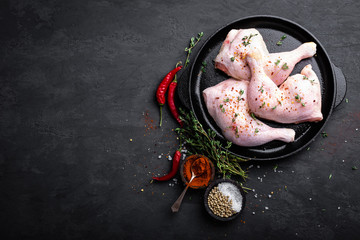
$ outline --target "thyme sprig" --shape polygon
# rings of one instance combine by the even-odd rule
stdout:
[[[175,129],[179,136],[181,142],[186,143],[186,148],[190,154],[202,154],[208,157],[214,162],[216,166],[218,171],[222,174],[224,178],[230,175],[236,175],[240,176],[245,180],[247,176],[246,172],[240,167],[240,162],[248,161],[232,154],[228,151],[232,144],[231,142],[227,142],[227,146],[223,146],[219,140],[216,140],[216,134],[212,129],[205,130],[202,125],[196,118],[192,112],[186,114],[181,108],[180,111],[181,115],[180,117],[184,124],[183,128],[179,128]]]
[[[192,50],[201,39],[201,37],[202,37],[204,33],[203,32],[199,32],[196,38],[195,37],[191,37],[189,47],[187,47],[185,48],[185,52],[187,52],[187,57],[185,61],[184,67],[185,69],[188,65],[190,61],[190,59],[189,58],[192,51]]]

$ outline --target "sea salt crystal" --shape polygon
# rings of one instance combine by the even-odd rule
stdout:
[[[170,162],[172,159],[172,158],[169,154],[168,159]]]
[[[161,155],[159,155],[158,157],[160,160],[161,156]]]
[[[265,210],[268,210],[270,208],[266,207],[265,206]]]
[[[243,198],[240,191],[234,184],[227,182],[223,182],[218,185],[218,190],[224,195],[229,197],[229,202],[231,199],[232,203],[232,208],[235,212],[239,212],[242,208],[242,202]]]

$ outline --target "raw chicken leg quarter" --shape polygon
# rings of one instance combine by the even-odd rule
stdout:
[[[265,119],[272,120],[281,123],[286,123],[315,122],[320,121],[324,118],[321,112],[321,94],[320,83],[318,78],[310,65],[305,66],[301,72],[302,73],[291,76],[279,87],[266,75],[262,62],[262,54],[258,51],[253,51],[247,55],[246,59],[252,72],[252,76],[249,84],[248,99],[249,108],[255,115]]]
[[[293,51],[276,53],[269,53],[261,35],[255,28],[248,29],[232,30],[228,33],[215,60],[215,67],[223,71],[228,75],[236,79],[243,80],[250,80],[251,76],[251,73],[245,58],[248,53],[254,50],[259,51],[263,58],[260,64],[263,66],[265,74],[277,85],[280,85],[290,74],[297,63],[303,59],[311,57],[316,53],[316,44],[312,42],[305,43],[301,45]]]
[[[273,140],[278,140],[286,142],[290,142],[294,141],[295,135],[295,130],[284,128],[273,128],[265,124],[249,113],[247,96],[249,81],[241,81],[233,79],[228,79],[214,86],[208,88],[203,91],[203,96],[209,113],[220,128],[225,138],[237,145],[246,147],[262,145]]]

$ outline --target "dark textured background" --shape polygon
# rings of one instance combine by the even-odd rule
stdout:
[[[29,1],[13,0],[0,2],[0,226],[0,239],[223,239],[357,239],[360,233],[360,169],[359,151],[360,133],[359,82],[360,48],[360,6],[359,1],[188,1]],[[202,204],[203,190],[188,190],[180,212],[173,215],[169,208],[184,188],[182,184],[150,183],[152,175],[167,172],[171,164],[165,157],[173,154],[178,145],[174,131],[176,124],[165,107],[164,128],[155,128],[158,122],[158,107],[154,98],[156,86],[178,60],[184,60],[186,47],[191,36],[203,30],[205,39],[220,27],[239,18],[260,14],[270,14],[290,19],[305,27],[317,37],[326,49],[333,63],[343,71],[348,84],[347,102],[343,102],[334,112],[326,127],[327,138],[318,137],[307,149],[287,159],[269,162],[252,162],[244,164],[244,168],[251,166],[246,186],[256,189],[247,195],[247,204],[243,215],[232,222],[224,223],[215,222],[207,215]],[[272,169],[278,164],[277,173]],[[351,170],[356,165],[359,170]]]

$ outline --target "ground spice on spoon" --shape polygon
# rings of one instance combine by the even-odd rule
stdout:
[[[191,155],[193,156],[189,156],[184,164],[183,169],[183,174],[186,181],[189,182],[191,178],[192,174],[192,170],[197,177],[193,179],[191,183],[190,182],[190,187],[195,189],[200,188],[207,187],[212,177],[212,168],[208,160],[204,157],[202,157],[198,155]]]

